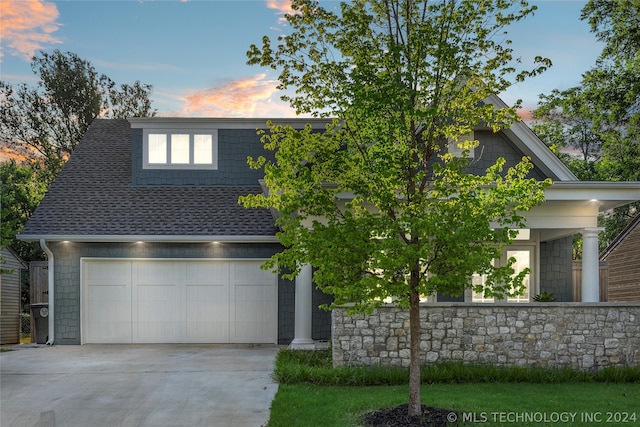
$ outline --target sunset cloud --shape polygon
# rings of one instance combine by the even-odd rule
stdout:
[[[196,115],[214,117],[236,117],[293,116],[293,112],[289,107],[279,101],[277,94],[277,81],[266,79],[265,73],[256,76],[239,79],[196,91],[183,98],[186,105],[182,114],[191,116]]]
[[[38,0],[22,0],[20,1],[2,1],[2,19],[0,19],[0,37],[3,41],[3,45],[0,49],[0,59],[6,51],[11,55],[22,56],[25,60],[30,61],[36,50],[41,49],[47,44],[61,43],[61,40],[52,35],[60,26],[56,21],[59,15],[56,4]]]
[[[292,14],[296,13],[291,6],[291,0],[267,0],[267,8],[273,9],[278,11],[281,15],[288,14]],[[282,16],[277,20],[281,23],[286,21],[286,17]]]
[[[533,119],[533,110],[529,109],[522,108],[517,110],[518,115],[523,121],[528,122],[532,121]]]

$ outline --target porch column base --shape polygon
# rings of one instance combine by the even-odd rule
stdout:
[[[298,340],[294,339],[290,344],[288,348],[292,350],[315,350],[315,342],[311,339],[310,342],[306,340]]]

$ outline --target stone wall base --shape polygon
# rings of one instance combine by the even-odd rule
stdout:
[[[448,361],[502,365],[565,367],[582,370],[595,370],[610,366],[640,366],[640,303],[548,303],[479,305],[475,304],[430,303],[421,306],[421,363],[426,364]],[[409,312],[391,305],[379,308],[370,316],[360,315],[348,316],[343,308],[332,310],[332,349],[334,366],[350,365],[409,366]]]

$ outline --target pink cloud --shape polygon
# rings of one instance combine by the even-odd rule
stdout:
[[[534,111],[527,109],[522,108],[517,110],[517,114],[523,121],[528,122],[532,121],[533,117],[532,115]]]
[[[273,9],[278,11],[281,15],[298,13],[292,9],[291,4],[291,0],[267,0],[267,8]],[[282,15],[278,20],[278,22],[282,23],[286,22],[286,18]]]
[[[284,14],[292,14],[295,12],[294,11],[291,6],[291,1],[289,0],[267,0],[267,7],[271,9],[275,9]]]
[[[51,35],[61,26],[56,21],[59,15],[56,5],[40,0],[23,0],[19,1],[2,1],[2,19],[0,19],[0,34],[3,41],[3,45],[8,47],[7,51],[12,55],[21,56],[26,60],[30,61],[36,50],[43,48],[46,44],[61,43],[61,40]],[[0,50],[0,57],[4,55],[4,50]]]
[[[279,101],[277,95],[277,81],[265,79],[265,73],[255,76],[236,80],[196,91],[183,98],[186,106],[180,115],[191,116],[227,117],[265,117],[292,116],[296,114],[287,105]]]

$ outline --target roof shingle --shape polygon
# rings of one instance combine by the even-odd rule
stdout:
[[[132,187],[131,182],[131,130],[128,120],[97,119],[93,123],[67,163],[22,231],[23,236],[69,235],[76,236],[274,236],[276,231],[272,215],[265,209],[247,209],[238,203],[238,196],[262,192],[257,181],[255,187],[232,187],[162,186]]]

